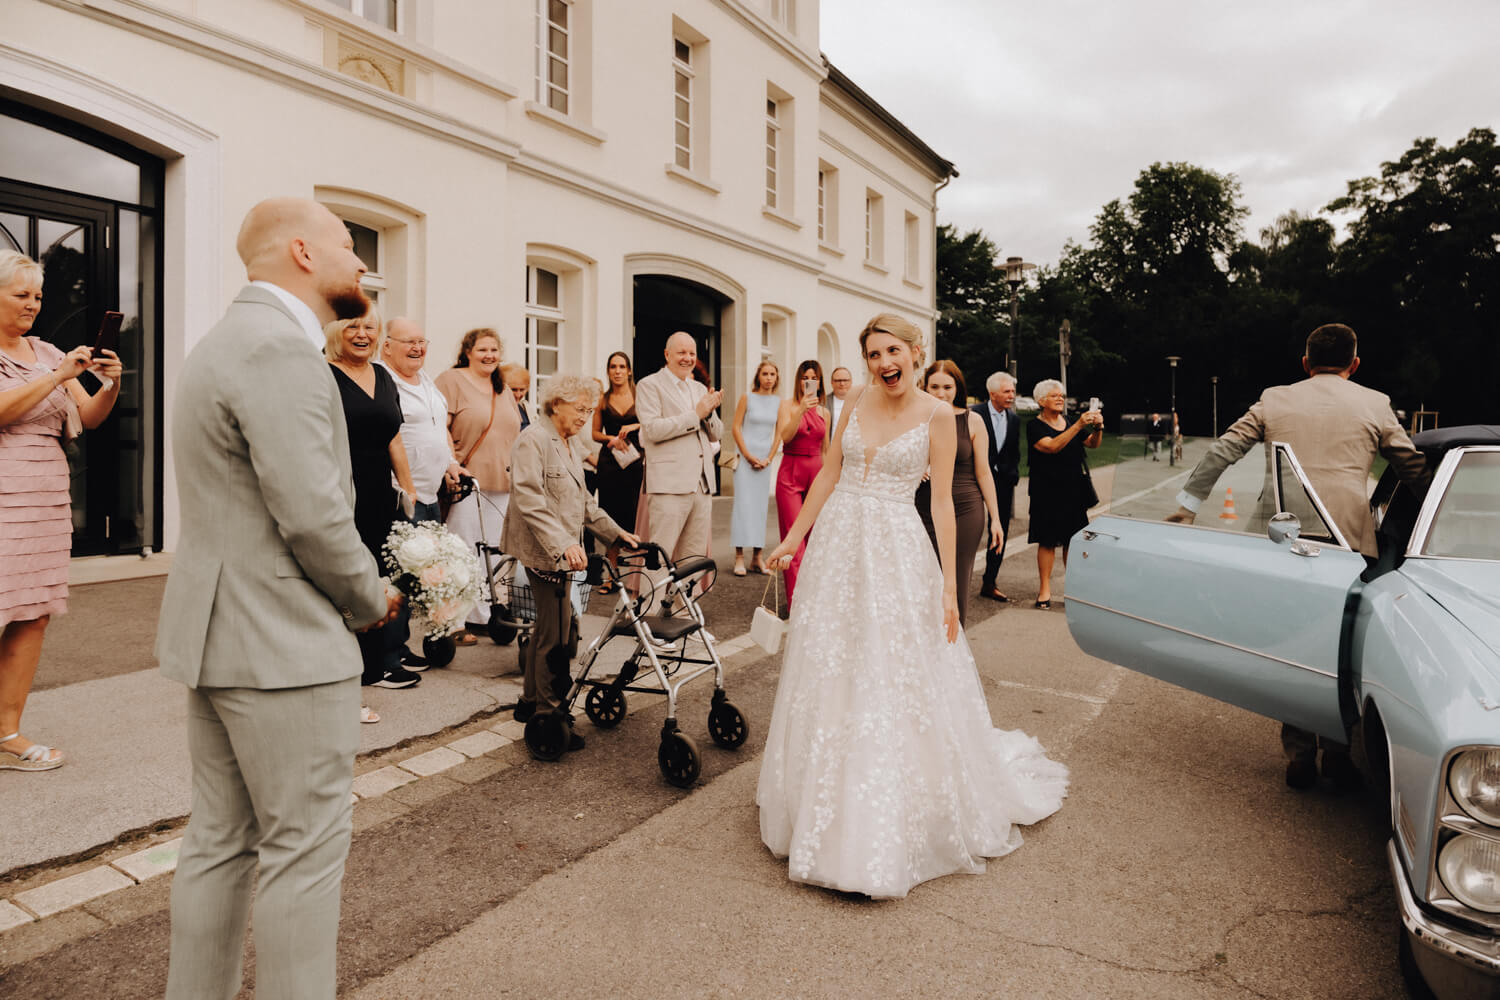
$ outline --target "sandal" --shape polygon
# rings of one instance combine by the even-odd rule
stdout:
[[[360,722],[363,724],[372,724],[379,723],[381,719],[380,715],[367,706],[361,705],[360,712]]]
[[[601,595],[609,595],[615,593],[618,588],[617,584],[610,582],[605,582],[597,587],[596,592]]]
[[[41,771],[50,770],[61,766],[66,760],[61,752],[34,742],[31,747],[18,753],[0,748],[0,770]],[[18,731],[0,739],[0,745],[20,737]]]
[[[453,636],[454,643],[458,646],[473,646],[477,644],[478,640],[477,636],[467,631],[462,631]]]
[[[732,571],[734,576],[739,577],[743,577],[747,575],[746,566],[741,562],[736,562]]]
[[[1051,599],[1045,600],[1038,599],[1034,603],[1034,607],[1038,609],[1047,610],[1051,608]]]

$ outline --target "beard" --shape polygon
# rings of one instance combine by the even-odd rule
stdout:
[[[362,318],[368,311],[372,303],[357,283],[342,289],[324,291],[325,299],[338,320],[348,320]]]

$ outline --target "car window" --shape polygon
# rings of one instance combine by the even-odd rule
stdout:
[[[1269,517],[1275,513],[1267,471],[1267,459],[1264,448],[1257,445],[1238,461],[1225,470],[1199,509],[1194,524],[1199,528],[1265,535]],[[1196,455],[1190,454],[1187,466],[1170,467],[1164,450],[1159,462],[1153,462],[1149,454],[1130,457],[1114,466],[1110,492],[1111,514],[1144,520],[1164,520],[1178,509],[1178,495],[1196,459],[1201,456],[1201,448]],[[1096,484],[1101,479],[1096,471]]]
[[[1294,514],[1300,523],[1299,538],[1338,544],[1339,540],[1332,527],[1295,468],[1290,448],[1277,448],[1275,454],[1275,471],[1281,499],[1279,510]]]
[[[1467,452],[1460,459],[1438,505],[1422,551],[1423,555],[1492,560],[1500,560],[1500,451]]]

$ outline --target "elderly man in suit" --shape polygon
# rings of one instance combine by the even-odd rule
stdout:
[[[1019,480],[1019,456],[1020,422],[1013,408],[1016,391],[1016,380],[1006,372],[995,372],[985,381],[989,400],[971,407],[972,411],[984,420],[989,433],[988,461],[995,486],[1002,535],[1007,538],[1013,507],[1014,490]],[[997,588],[997,576],[1003,557],[1005,544],[1003,539],[1000,547],[986,547],[986,562],[980,590],[981,596],[1001,602],[1010,600]]]
[[[688,332],[674,332],[666,341],[664,367],[637,383],[636,402],[645,454],[645,487],[650,538],[675,560],[690,555],[702,555],[708,551],[711,531],[711,501],[715,480],[713,442],[720,440],[724,425],[716,412],[723,392],[710,389],[693,379],[696,358],[696,340]]]
[[[171,427],[183,527],[163,599],[156,650],[163,674],[186,685],[193,806],[172,888],[171,955],[166,996],[175,1000],[234,997],[241,988],[241,958],[253,887],[258,998],[333,998],[341,880],[351,837],[353,760],[358,747],[361,659],[353,631],[390,621],[401,601],[383,582],[355,527],[349,444],[339,391],[318,349],[325,323],[364,315],[367,303],[358,283],[364,268],[341,221],[314,201],[279,197],[254,206],[245,219],[236,244],[251,281],[184,361]]]
[[[1404,481],[1421,482],[1426,476],[1425,460],[1396,419],[1387,396],[1350,381],[1359,366],[1356,332],[1344,324],[1325,324],[1308,335],[1302,365],[1310,378],[1290,385],[1272,387],[1215,442],[1191,474],[1178,498],[1179,510],[1167,520],[1191,523],[1221,474],[1260,441],[1266,444],[1267,477],[1256,518],[1262,522],[1270,515],[1273,501],[1271,443],[1288,442],[1340,532],[1370,560],[1378,555],[1375,529],[1368,502],[1368,474],[1376,454],[1383,455]],[[1289,787],[1306,790],[1316,783],[1318,738],[1312,733],[1284,724],[1281,737],[1288,762],[1286,781]],[[1324,739],[1322,773],[1342,789],[1357,786],[1360,780],[1345,744]]]

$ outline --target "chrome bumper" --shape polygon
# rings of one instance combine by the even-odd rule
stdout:
[[[1393,838],[1386,847],[1397,891],[1399,912],[1411,945],[1413,959],[1427,985],[1440,1000],[1500,1000],[1500,940],[1493,936],[1476,935],[1433,919],[1420,909],[1413,895]]]

